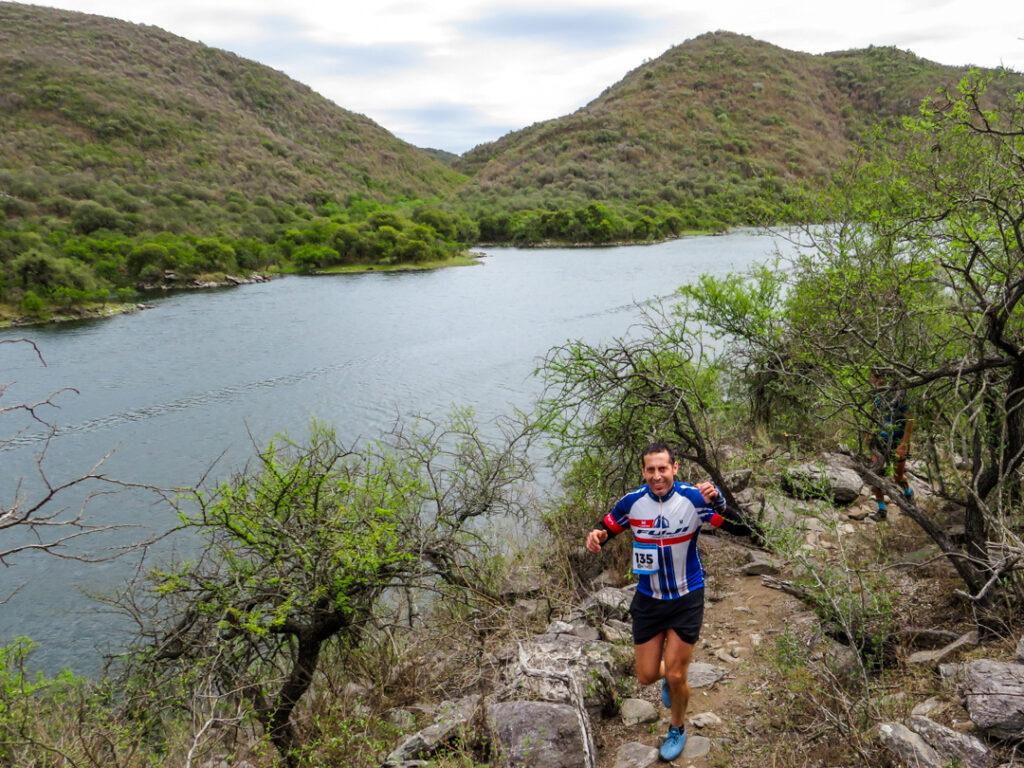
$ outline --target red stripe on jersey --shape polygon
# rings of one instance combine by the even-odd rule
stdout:
[[[719,514],[715,513],[708,522],[711,526],[715,528],[719,528],[722,524],[724,522],[724,518]]]
[[[638,528],[653,528],[655,525],[655,520],[651,519],[631,519],[629,524],[633,527]]]
[[[683,536],[658,539],[653,539],[634,535],[634,540],[643,543],[655,543],[663,546],[667,546],[687,541],[693,538],[696,532],[692,532]]]
[[[617,534],[621,533],[627,529],[623,526],[619,525],[615,520],[612,513],[609,513],[604,519],[604,523],[612,533]]]

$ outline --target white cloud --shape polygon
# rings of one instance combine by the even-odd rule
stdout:
[[[995,0],[869,0],[843,4],[806,0],[721,0],[697,5],[676,0],[417,0],[282,1],[278,0],[56,0],[43,4],[155,25],[181,36],[232,51],[283,71],[346,108],[365,114],[412,143],[460,152],[511,130],[565,114],[588,102],[646,59],[655,58],[672,46],[708,31],[729,30],[791,49],[813,53],[892,44],[943,64],[1024,67],[1024,6]]]

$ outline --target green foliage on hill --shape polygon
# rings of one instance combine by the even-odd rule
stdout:
[[[420,199],[434,199],[454,189],[464,178],[430,155],[401,141],[365,117],[343,109],[282,74],[232,54],[179,38],[160,30],[101,17],[4,2],[0,6],[0,228],[0,301],[18,303],[32,293],[58,303],[102,299],[139,281],[158,279],[167,269],[185,275],[280,266],[298,270],[352,259],[356,253],[372,261],[418,261],[458,250],[457,244],[411,219]],[[364,221],[370,209],[402,203],[399,225],[388,239]],[[354,231],[361,239],[357,249],[349,241]],[[313,244],[328,249],[312,253]]]
[[[137,285],[185,284],[194,279],[254,270],[313,271],[357,264],[388,265],[438,263],[477,241],[521,244],[642,242],[744,224],[805,221],[814,214],[800,209],[800,188],[819,185],[855,148],[869,146],[870,128],[915,114],[922,99],[958,82],[966,69],[942,66],[889,47],[813,56],[724,32],[701,35],[636,68],[585,107],[570,115],[515,132],[462,156],[407,145],[371,121],[334,104],[277,71],[156,29],[89,15],[6,2],[0,4],[0,292],[0,320],[19,314],[40,317],[55,308],[127,299]],[[993,87],[1008,89],[1024,78],[1011,74]]]
[[[581,209],[596,201],[624,220],[616,239],[647,239],[646,221],[638,235],[624,223],[646,209],[642,216],[659,224],[654,237],[673,232],[672,220],[684,229],[719,229],[733,225],[802,219],[807,214],[791,207],[799,186],[820,183],[847,157],[869,127],[915,113],[922,100],[941,87],[955,86],[968,69],[942,66],[889,47],[820,55],[793,52],[737,34],[718,32],[697,37],[640,66],[576,113],[522,129],[467,153],[458,167],[473,176],[458,195],[482,220],[521,211],[520,220],[539,217],[537,211]],[[580,239],[574,227],[567,227],[564,239]],[[537,240],[547,238],[542,225]]]

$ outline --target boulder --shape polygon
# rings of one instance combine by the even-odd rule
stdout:
[[[725,483],[734,495],[748,488],[748,486],[753,473],[751,469],[744,469],[725,473],[723,478]]]
[[[615,680],[628,673],[623,653],[615,651],[617,647],[601,641],[586,640],[571,634],[545,634],[519,642],[507,663],[500,669],[495,696],[499,701],[526,700],[568,704],[579,709],[594,718],[615,712]]]
[[[611,619],[604,624],[600,629],[601,639],[607,642],[615,644],[628,644],[632,647],[632,630],[631,625],[621,621]]]
[[[590,595],[581,606],[579,612],[592,624],[599,625],[611,619],[622,621],[627,619],[629,609],[635,590],[635,585],[623,588],[605,587]]]
[[[891,722],[879,724],[878,731],[881,742],[888,748],[897,754],[904,764],[913,768],[947,768],[947,762],[919,735],[900,723]]]
[[[734,493],[734,500],[739,506],[745,510],[755,510],[759,505],[759,500],[753,488],[745,488],[742,490]]]
[[[613,768],[648,768],[659,761],[658,748],[635,742],[621,744],[616,753]]]
[[[863,482],[859,474],[848,466],[849,458],[841,454],[825,454],[820,461],[803,463],[784,472],[781,479],[784,490],[798,498],[821,498],[842,505],[851,503],[859,498]]]
[[[768,557],[762,553],[748,550],[745,560],[745,564],[741,567],[741,571],[745,576],[774,575],[778,573],[778,569]]]
[[[550,623],[547,627],[545,633],[547,635],[569,635],[581,638],[585,640],[600,640],[600,633],[598,629],[587,624],[581,623],[571,623],[559,620]]]
[[[691,689],[698,688],[709,688],[727,676],[727,671],[720,667],[705,663],[698,662],[694,662],[689,665],[687,677]]]
[[[925,716],[930,714],[940,708],[944,706],[944,702],[937,697],[930,697],[930,698],[916,705],[910,713],[915,716]]]
[[[936,751],[945,764],[952,764],[970,768],[990,768],[992,762],[988,747],[979,739],[967,734],[963,734],[941,725],[925,716],[912,716],[908,723],[911,729]]]
[[[628,726],[635,725],[641,723],[648,723],[657,722],[658,718],[658,710],[653,704],[645,700],[632,698],[627,698],[622,703],[620,707],[620,716],[623,723]]]
[[[587,732],[581,728],[579,713],[572,705],[543,701],[508,701],[493,704],[488,708],[487,723],[492,753],[492,764],[513,768],[593,768],[594,759]]]
[[[710,752],[711,742],[707,737],[692,734],[688,734],[688,736],[682,757],[688,760],[698,759],[705,756]]]
[[[551,576],[540,568],[523,566],[508,574],[499,589],[500,596],[507,602],[514,602],[519,599],[535,597],[540,590],[551,582]]]
[[[962,689],[969,716],[976,726],[990,736],[999,739],[1019,739],[1024,731],[1024,665],[983,659],[966,664],[963,670]]]
[[[455,701],[446,702],[439,707],[437,719],[430,725],[404,740],[388,757],[385,765],[401,765],[413,760],[431,757],[440,749],[471,729],[473,722],[479,711],[482,697],[474,695]]]

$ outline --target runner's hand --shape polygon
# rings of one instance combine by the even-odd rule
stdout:
[[[608,538],[608,531],[601,529],[592,529],[588,534],[586,540],[586,548],[593,553],[599,553],[601,550],[601,546]]]
[[[718,496],[718,490],[714,484],[706,480],[705,482],[697,483],[696,487],[702,495],[706,503],[710,503],[712,499]]]

